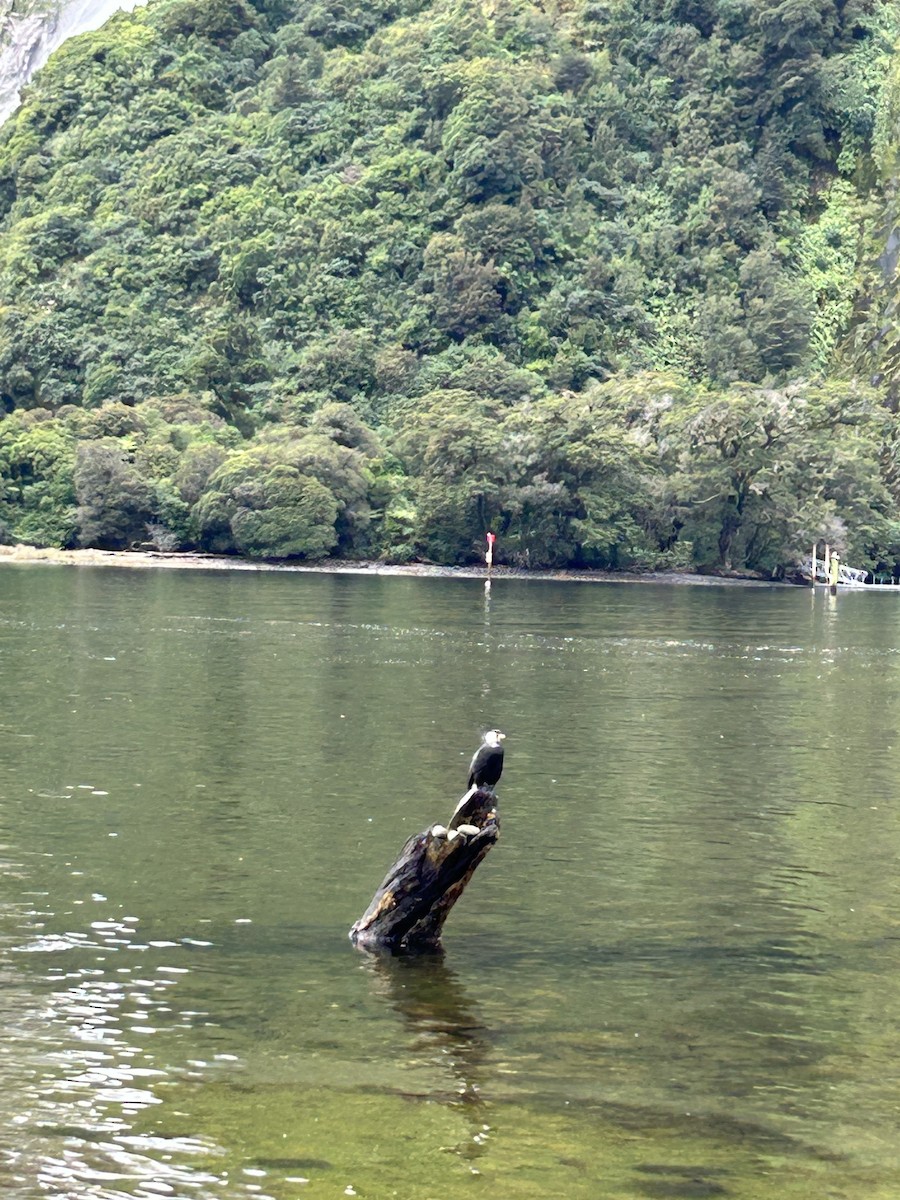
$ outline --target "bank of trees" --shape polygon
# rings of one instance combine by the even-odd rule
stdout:
[[[329,402],[299,425],[269,425],[250,440],[189,397],[131,408],[113,400],[90,413],[72,407],[54,417],[41,409],[17,411],[0,423],[0,451],[8,540],[121,549],[139,544],[266,557],[422,558],[447,563],[471,561],[480,553],[487,528],[498,532],[503,561],[522,566],[742,569],[778,574],[801,557],[815,538],[827,534],[861,564],[891,563],[900,543],[900,489],[891,449],[896,421],[874,390],[843,384],[696,391],[674,377],[646,373],[560,396],[547,391],[511,403],[460,387],[433,388],[399,415],[394,429],[378,438],[347,404]]]
[[[897,500],[894,299],[898,255],[889,237],[898,93],[891,52],[900,31],[896,5],[807,0],[793,4],[574,0],[549,12],[529,1],[409,0],[360,4],[298,0],[158,0],[66,45],[39,75],[0,137],[0,537],[56,545],[191,547],[256,556],[379,556],[467,561],[495,527],[507,561],[535,565],[671,565],[780,571],[826,532],[860,563],[892,565],[900,545],[892,514]]]

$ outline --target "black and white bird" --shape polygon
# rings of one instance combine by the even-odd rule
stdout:
[[[468,784],[469,789],[485,787],[493,789],[501,777],[503,767],[504,753],[502,743],[506,735],[499,730],[493,729],[485,734],[482,744],[474,754],[470,764]]]

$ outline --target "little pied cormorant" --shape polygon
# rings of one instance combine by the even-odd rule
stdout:
[[[504,753],[502,742],[506,735],[497,729],[486,732],[482,744],[471,759],[468,787],[494,787],[500,779],[503,767]]]

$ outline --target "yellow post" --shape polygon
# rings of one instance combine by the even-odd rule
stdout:
[[[839,554],[835,553],[831,555],[829,567],[828,579],[830,586],[831,595],[836,595],[840,571],[840,559]]]

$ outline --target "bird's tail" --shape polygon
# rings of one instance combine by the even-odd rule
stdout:
[[[458,803],[450,819],[449,827],[453,829],[455,819],[457,815],[463,808],[469,800],[479,789],[478,785],[473,783],[465,794]]]

